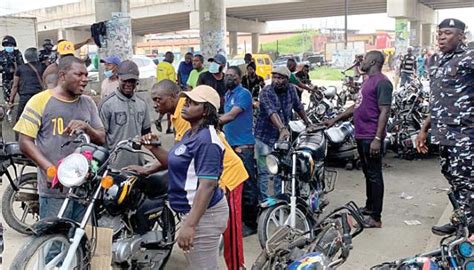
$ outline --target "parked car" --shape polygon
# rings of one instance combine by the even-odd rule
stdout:
[[[138,55],[134,55],[131,60],[136,63],[139,69],[140,76],[138,77],[141,79],[149,78],[153,77],[156,78],[156,65],[152,59],[146,56]],[[88,73],[89,71],[88,77],[89,81],[99,81],[99,77],[98,70],[94,67],[93,63],[87,67]]]
[[[277,58],[273,64],[273,68],[284,66],[286,67],[286,66],[288,59],[292,59],[291,58],[295,60],[297,64],[297,71],[300,71],[305,64],[311,64],[307,61],[302,61],[300,56],[298,55],[285,55]]]
[[[269,55],[267,54],[253,54],[252,57],[254,59],[256,66],[256,71],[257,75],[261,76],[266,80],[271,78],[272,66],[272,61]],[[246,66],[244,60],[244,55],[237,55],[232,59],[228,61],[228,66],[239,66],[243,73],[244,74],[246,74]]]
[[[315,67],[319,67],[327,64],[325,60],[325,58],[323,54],[316,54],[314,55],[308,56],[306,60],[308,61],[310,65],[310,69],[314,69]]]

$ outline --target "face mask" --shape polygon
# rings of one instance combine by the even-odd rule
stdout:
[[[231,90],[235,88],[237,85],[236,79],[232,77],[225,77],[225,84],[227,89],[231,89]]]
[[[107,71],[104,71],[104,76],[107,78],[109,78],[113,76],[113,71],[109,70],[105,70]]]
[[[209,67],[208,71],[213,74],[219,73],[220,65],[214,62],[212,62]]]
[[[14,52],[14,47],[4,47],[4,48],[7,53],[11,53]]]

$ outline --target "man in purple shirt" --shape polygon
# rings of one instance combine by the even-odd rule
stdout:
[[[366,180],[366,194],[367,198],[365,207],[361,209],[364,214],[368,216],[365,220],[365,226],[368,228],[379,228],[382,226],[381,217],[384,189],[382,170],[382,143],[386,135],[386,126],[389,116],[392,97],[393,86],[387,77],[381,72],[384,61],[384,55],[378,51],[371,51],[366,54],[360,67],[361,71],[368,75],[368,79],[365,80],[360,90],[355,104],[349,108],[343,113],[332,119],[326,122],[326,126],[333,126],[336,122],[353,116],[355,128],[355,136],[363,170]]]

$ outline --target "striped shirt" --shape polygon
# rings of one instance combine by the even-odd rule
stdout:
[[[402,61],[401,68],[401,72],[408,73],[412,74],[415,73],[415,67],[416,57],[413,55],[407,55],[409,54],[405,55]]]
[[[51,90],[45,90],[33,96],[28,102],[20,118],[14,128],[15,131],[35,139],[35,143],[43,155],[56,166],[61,159],[74,152],[78,144],[71,144],[61,148],[63,144],[71,140],[69,136],[63,136],[63,132],[71,120],[81,120],[90,124],[93,129],[102,129],[103,127],[94,101],[89,96],[81,96],[73,101],[69,101],[61,100],[53,96]],[[48,188],[46,172],[38,168],[39,173],[38,178],[38,187],[40,196],[61,198],[65,196],[66,190],[52,189]]]

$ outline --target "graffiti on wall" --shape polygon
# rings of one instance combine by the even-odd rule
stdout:
[[[200,34],[201,42],[201,54],[206,58],[212,57],[216,54],[218,53],[224,55],[226,55],[225,46],[226,32],[222,30],[223,31],[204,31],[206,32]]]
[[[112,18],[106,22],[107,31],[107,35],[105,41],[106,44],[105,49],[105,55],[116,55],[123,59],[131,59],[133,54],[132,43],[131,19],[129,15],[125,13],[112,13]]]
[[[395,44],[396,54],[404,53],[405,52],[407,47],[408,47],[409,37],[408,20],[406,19],[396,19],[395,22],[396,23],[395,30],[395,35],[396,33],[395,40]]]

